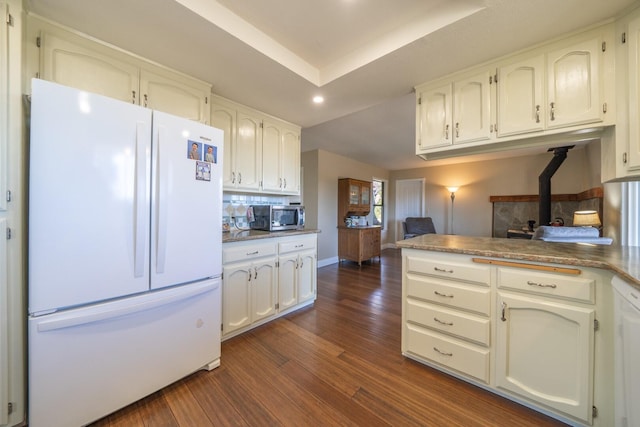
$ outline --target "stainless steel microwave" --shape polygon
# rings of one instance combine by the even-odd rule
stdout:
[[[293,230],[299,230],[304,229],[305,219],[304,207],[295,205],[250,205],[248,217],[250,228],[256,230],[274,231]]]

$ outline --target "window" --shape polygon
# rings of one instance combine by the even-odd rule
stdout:
[[[373,179],[372,189],[373,195],[373,225],[380,225],[384,227],[384,182],[380,180]]]

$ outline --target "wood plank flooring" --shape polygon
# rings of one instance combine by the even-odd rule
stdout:
[[[211,372],[198,372],[93,424],[92,427],[141,426],[147,427],[254,426],[438,426],[562,426],[560,422],[403,357],[400,352],[401,328],[401,261],[399,249],[383,250],[380,261],[366,262],[360,269],[356,263],[343,262],[318,269],[318,298],[315,304],[222,343],[222,365]]]

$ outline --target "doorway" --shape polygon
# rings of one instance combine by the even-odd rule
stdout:
[[[395,235],[397,240],[403,239],[402,223],[406,217],[419,217],[424,216],[425,209],[424,194],[425,178],[415,179],[400,180],[396,181],[396,199],[395,204],[396,218]]]

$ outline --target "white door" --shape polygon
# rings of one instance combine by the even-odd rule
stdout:
[[[424,179],[410,179],[408,180],[397,180],[396,185],[396,240],[403,240],[403,234],[402,223],[406,217],[419,217],[424,216],[425,209],[424,196]]]
[[[153,144],[151,214],[151,287],[156,288],[185,283],[221,275],[221,228],[218,220],[222,217],[222,180],[223,136],[222,131],[196,122],[154,111]],[[206,161],[209,148],[213,157],[212,161]]]
[[[29,206],[29,313],[88,303],[144,291],[149,289],[148,256],[149,203],[148,178],[151,137],[151,110],[35,78],[32,82]]]

